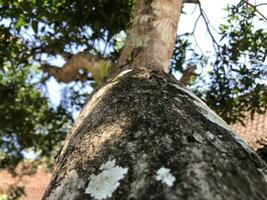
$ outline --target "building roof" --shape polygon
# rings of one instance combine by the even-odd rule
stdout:
[[[25,191],[26,196],[21,199],[26,200],[37,200],[42,199],[43,194],[49,182],[52,174],[45,172],[42,168],[38,168],[36,173],[32,175],[17,176],[13,176],[6,170],[0,171],[0,191],[6,191],[9,186],[16,184],[19,186],[23,186]],[[244,124],[247,126],[243,126],[240,122],[230,126],[242,137],[242,138],[248,142],[251,147],[255,150],[262,148],[265,144],[267,147],[267,113],[261,115],[259,114],[255,114],[254,120],[251,120],[249,116],[244,120]]]
[[[10,186],[20,187],[24,187],[25,196],[23,196],[22,200],[38,200],[42,199],[43,194],[49,182],[51,177],[51,173],[45,172],[45,170],[39,167],[36,172],[31,175],[20,175],[14,176],[7,170],[1,170],[0,173],[0,196],[2,192],[3,193],[7,193],[6,192]]]
[[[243,121],[245,125],[244,127],[241,123],[237,123],[230,126],[247,142],[255,151],[262,148],[267,145],[267,111],[265,114],[261,114],[255,113],[253,121],[250,117],[250,115],[246,115],[248,116]]]

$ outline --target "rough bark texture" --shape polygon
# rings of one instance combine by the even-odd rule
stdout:
[[[178,199],[199,200],[205,199],[214,200],[236,200],[240,199],[263,200],[267,198],[267,183],[266,164],[241,140],[236,136],[224,122],[211,111],[195,96],[179,86],[171,76],[159,71],[153,71],[136,69],[123,72],[96,92],[84,108],[66,141],[59,160],[50,185],[43,199],[146,199],[170,200]],[[113,178],[112,170],[105,174],[104,178],[100,175],[112,161],[116,163],[118,169],[124,169],[120,180],[112,185],[107,181]],[[114,186],[116,185],[115,189],[106,193],[106,188]],[[93,184],[100,184],[94,188],[96,192],[92,192]],[[99,197],[97,191],[103,194],[103,198]],[[165,173],[159,173],[160,169],[165,169]],[[96,176],[100,178],[95,182]]]
[[[134,7],[135,11],[135,15],[133,19],[131,32],[130,31],[123,50],[118,61],[118,68],[131,63],[131,67],[146,68],[161,70],[167,72],[168,68],[169,61],[172,55],[173,47],[175,43],[178,22],[181,10],[182,2],[181,0],[146,0],[148,1],[141,0],[137,0]]]
[[[173,200],[178,199],[187,200],[240,200],[263,200],[267,198],[267,166],[237,135],[233,133],[226,123],[211,110],[197,97],[178,85],[174,78],[164,72],[167,68],[175,39],[177,22],[182,4],[182,0],[136,0],[136,13],[131,30],[117,67],[117,73],[113,72],[108,83],[94,93],[80,114],[72,130],[68,135],[63,147],[51,182],[43,198],[47,200],[62,199],[66,200],[83,199],[150,200]]]

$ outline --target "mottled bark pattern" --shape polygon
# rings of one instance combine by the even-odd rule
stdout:
[[[263,200],[267,199],[267,182],[266,165],[244,142],[239,139],[221,119],[202,102],[183,88],[179,87],[175,79],[166,73],[176,34],[178,20],[181,8],[182,0],[136,0],[135,7],[136,12],[133,21],[133,26],[130,32],[116,69],[112,74],[108,83],[94,93],[83,109],[72,130],[68,135],[63,146],[52,180],[45,194],[43,199],[48,200],[60,199],[65,200],[80,199],[153,200],[226,200]]]
[[[182,4],[182,0],[136,0],[134,5],[135,13],[132,23],[132,27],[130,31],[124,48],[120,56],[117,67],[120,67],[126,65],[130,62],[132,67],[145,68],[155,69],[160,70],[167,72],[168,68],[169,61],[172,55],[174,45],[176,36],[178,22]]]
[[[177,82],[169,75],[159,71],[153,71],[136,69],[121,74],[98,91],[94,95],[84,108],[66,142],[51,183],[43,199],[93,199],[90,195],[85,193],[91,174],[99,174],[99,169],[102,164],[115,159],[118,165],[129,169],[127,173],[109,199],[124,200],[147,200],[151,199],[160,200],[226,200],[267,200],[267,183],[266,164],[252,151],[243,147],[233,136],[230,131],[210,121],[205,117],[200,109],[194,102],[193,97],[183,90],[179,88]],[[171,173],[175,178],[173,185],[169,186],[156,179],[156,171],[163,167],[170,169]],[[62,195],[56,195],[63,191]]]

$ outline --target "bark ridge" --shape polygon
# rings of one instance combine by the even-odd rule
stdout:
[[[144,199],[173,200],[177,199],[186,200],[222,200],[226,199],[233,200],[262,200],[267,199],[267,181],[266,164],[218,118],[218,122],[206,114],[210,111],[200,104],[194,95],[179,86],[176,80],[170,75],[157,71],[135,69],[125,71],[109,82],[95,93],[85,106],[74,127],[67,138],[50,185],[43,199],[124,199],[139,200]]]

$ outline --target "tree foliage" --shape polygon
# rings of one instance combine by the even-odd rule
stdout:
[[[71,107],[81,107],[87,95],[88,89],[85,93],[81,87],[86,88],[86,84],[80,83],[75,83],[65,87],[62,91],[62,99],[60,105],[55,109],[45,91],[47,82],[50,78],[49,74],[41,71],[40,66],[59,56],[65,59],[67,59],[77,52],[73,49],[82,48],[86,51],[90,51],[100,56],[105,56],[105,53],[101,52],[98,45],[112,45],[111,38],[122,29],[126,29],[130,14],[131,2],[118,0],[110,2],[97,0],[89,1],[66,1],[43,0],[39,1],[15,0],[10,1],[0,0],[0,97],[0,112],[1,124],[0,135],[2,139],[0,144],[1,154],[1,167],[6,167],[19,162],[23,157],[23,151],[33,151],[37,153],[39,157],[53,157],[59,149],[60,145],[66,134],[73,120],[69,111]]]
[[[0,162],[1,167],[6,167],[15,165],[23,158],[23,154],[30,150],[37,152],[40,157],[53,158],[59,148],[60,143],[64,138],[72,121],[70,113],[65,110],[61,105],[54,109],[49,101],[35,85],[32,80],[36,72],[32,72],[30,67],[16,68],[6,65],[0,72],[0,111],[1,125],[0,134],[1,138],[0,145],[1,149]]]
[[[226,23],[220,25],[220,30],[219,34],[221,40],[217,41],[211,32],[208,20],[202,10],[200,16],[204,18],[209,33],[213,42],[215,53],[211,55],[209,53],[203,54],[199,54],[193,49],[189,39],[195,33],[188,33],[177,37],[176,45],[174,49],[174,53],[170,68],[174,71],[184,72],[188,66],[195,65],[200,69],[205,70],[205,68],[210,67],[209,73],[203,81],[199,79],[200,85],[195,79],[195,92],[206,101],[208,105],[212,108],[219,114],[229,123],[241,122],[246,113],[250,112],[252,118],[255,112],[262,113],[266,113],[267,103],[267,90],[266,86],[267,74],[267,64],[266,59],[267,53],[266,44],[267,46],[266,18],[257,15],[257,7],[247,3],[242,1],[236,5],[229,5],[227,8],[228,14]],[[255,21],[262,26],[264,27],[255,27]],[[203,90],[203,85],[207,86]]]
[[[218,48],[217,56],[215,61],[213,64],[213,70],[210,75],[212,79],[210,90],[207,94],[207,101],[212,108],[216,108],[217,112],[221,114],[224,119],[230,122],[241,121],[243,112],[246,111],[251,111],[251,117],[256,112],[262,113],[266,112],[267,104],[267,90],[266,85],[262,82],[267,80],[267,65],[266,61],[267,51],[267,33],[265,29],[254,27],[254,22],[256,15],[255,8],[242,2],[235,6],[230,6],[227,8],[229,12],[227,23],[220,26],[222,44]]]
[[[56,107],[50,102],[49,95],[45,91],[46,85],[53,76],[43,69],[48,65],[54,67],[54,60],[61,58],[67,61],[79,51],[86,51],[101,58],[110,59],[115,64],[119,54],[121,44],[116,43],[115,36],[122,31],[126,31],[131,22],[131,16],[132,0],[92,0],[88,1],[82,0],[77,1],[64,0],[60,1],[52,0],[0,0],[0,106],[1,166],[5,167],[18,162],[23,158],[23,151],[31,150],[38,153],[39,157],[53,157],[73,120],[71,114],[72,108],[80,109],[88,95],[88,87],[95,83],[92,73],[85,74],[88,79],[84,81],[75,81],[62,89],[62,97],[60,105]],[[220,26],[220,42],[211,35],[215,50],[213,54],[203,53],[196,51],[192,43],[193,32],[178,36],[170,68],[172,73],[185,73],[188,66],[196,66],[199,71],[205,71],[209,66],[213,69],[203,78],[196,73],[194,77],[190,77],[189,86],[195,90],[202,98],[228,122],[242,121],[243,113],[249,111],[262,113],[266,111],[267,105],[267,92],[264,83],[266,77],[267,34],[265,28],[254,27],[254,21],[258,20],[266,27],[266,18],[258,13],[257,6],[249,4],[243,1],[236,5],[232,5],[227,8],[229,13],[226,23]],[[200,15],[205,21],[210,34],[208,21],[200,6]]]

